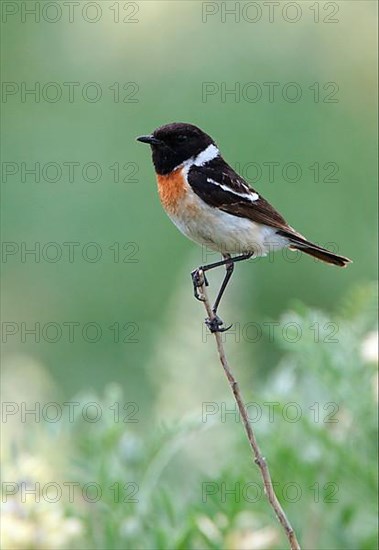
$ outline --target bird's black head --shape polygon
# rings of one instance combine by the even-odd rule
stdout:
[[[173,169],[189,159],[196,156],[203,151],[210,145],[215,143],[211,137],[205,133],[199,128],[191,124],[183,123],[171,123],[158,128],[150,135],[138,137],[137,140],[146,143],[150,144],[152,151],[152,156],[155,169],[158,174],[165,174],[170,173]]]

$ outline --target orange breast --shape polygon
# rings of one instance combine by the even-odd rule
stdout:
[[[175,214],[177,211],[180,203],[184,198],[187,192],[186,186],[183,175],[183,168],[181,168],[167,175],[157,175],[158,190],[161,202],[164,208],[170,213]]]

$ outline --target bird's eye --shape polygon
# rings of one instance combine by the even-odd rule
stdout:
[[[177,139],[179,142],[183,142],[187,140],[188,138],[188,136],[184,135],[179,135],[178,134]]]

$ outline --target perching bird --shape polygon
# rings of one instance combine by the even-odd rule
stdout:
[[[298,250],[315,257],[327,263],[345,267],[351,260],[333,253],[307,240],[289,225],[280,214],[239,175],[232,169],[222,157],[213,139],[199,128],[191,124],[183,123],[171,123],[158,128],[150,135],[140,136],[137,140],[150,145],[157,179],[159,196],[162,204],[169,217],[182,233],[192,240],[222,254],[225,260],[200,267],[192,272],[192,276],[196,297],[202,299],[197,290],[201,283],[200,271],[204,272],[221,265],[226,265],[226,275],[213,307],[215,317],[207,323],[212,332],[227,330],[222,321],[216,314],[222,296],[233,272],[234,262],[254,257],[264,256],[269,252],[287,247]]]

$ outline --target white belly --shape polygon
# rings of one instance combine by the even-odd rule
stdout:
[[[288,240],[276,234],[276,230],[268,226],[259,224],[249,220],[232,215],[209,206],[201,200],[192,192],[187,195],[177,212],[169,214],[170,218],[182,233],[192,240],[213,250],[223,253],[234,254],[253,253],[257,256],[263,256],[272,251],[280,249],[288,245]]]

